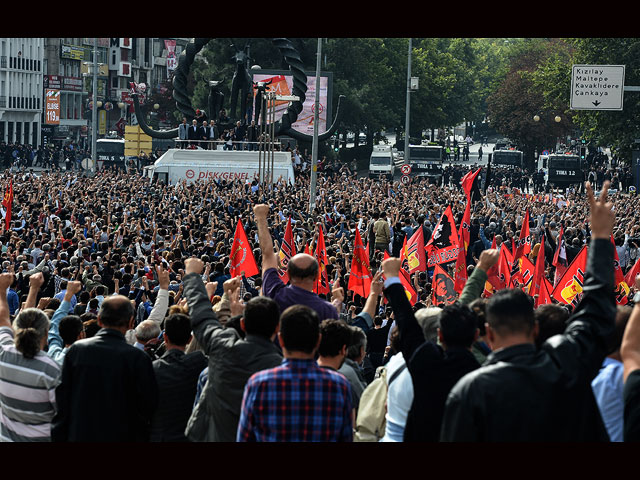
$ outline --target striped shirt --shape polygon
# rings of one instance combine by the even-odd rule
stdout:
[[[55,405],[55,389],[60,382],[61,369],[57,363],[41,350],[33,359],[27,359],[15,348],[13,338],[13,330],[8,327],[0,327],[0,441],[6,442],[51,441],[51,422],[56,410]]]
[[[248,381],[244,393],[236,441],[242,442],[257,441],[280,442],[324,442],[353,441],[351,392],[349,381],[339,373],[328,369],[320,368],[314,360],[284,359],[282,365],[255,373]]]

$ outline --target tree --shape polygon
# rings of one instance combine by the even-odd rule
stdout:
[[[584,137],[594,146],[610,146],[612,150],[620,159],[629,164],[631,159],[631,152],[634,147],[635,139],[640,137],[640,126],[637,120],[640,113],[640,96],[636,93],[625,93],[623,111],[578,111],[575,116],[575,121],[582,131]],[[640,39],[634,38],[581,38],[571,40],[576,49],[575,56],[575,63],[589,65],[625,65],[625,85],[640,85]],[[565,75],[570,79],[571,72],[569,68]]]
[[[554,148],[557,138],[561,137],[573,130],[572,115],[568,108],[568,99],[559,94],[557,89],[553,92],[545,88],[554,76],[555,71],[549,65],[557,65],[559,59],[564,57],[557,53],[558,49],[569,48],[563,41],[543,39],[534,39],[515,44],[510,53],[509,69],[500,85],[487,99],[487,106],[492,126],[513,141],[521,148],[530,167],[533,167],[534,151]],[[560,117],[560,122],[555,121],[556,116]],[[537,114],[539,121],[533,120]]]

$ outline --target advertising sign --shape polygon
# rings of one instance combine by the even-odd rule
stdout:
[[[45,124],[54,125],[60,125],[60,90],[50,89],[45,90]]]
[[[164,40],[165,46],[167,53],[166,65],[167,69],[167,76],[170,78],[174,71],[177,66],[178,61],[175,53],[176,45],[176,40]]]
[[[85,49],[82,47],[73,45],[63,44],[61,46],[61,57],[66,59],[79,60],[85,60]]]
[[[302,110],[299,114],[297,120],[292,126],[295,130],[313,136],[313,129],[316,81],[315,74],[307,72],[307,89]],[[268,86],[268,92],[274,92],[278,95],[287,96],[293,94],[293,75],[287,71],[269,71],[261,70],[259,74],[252,72],[253,82],[271,82]],[[321,73],[320,84],[318,122],[318,133],[322,134],[327,130],[330,111],[331,91],[331,73]],[[277,121],[287,109],[290,101],[284,100],[275,100],[275,116]],[[256,91],[254,88],[254,112],[256,111],[255,98]]]

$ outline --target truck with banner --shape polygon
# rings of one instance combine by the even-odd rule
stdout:
[[[222,180],[229,182],[237,180],[250,183],[258,179],[259,171],[271,168],[271,153],[267,152],[251,151],[187,149],[169,149],[150,166],[144,167],[144,176],[167,185],[174,185],[184,180],[189,184],[197,181]],[[273,151],[273,181],[277,182],[282,179],[287,183],[295,184],[293,166],[290,152]]]

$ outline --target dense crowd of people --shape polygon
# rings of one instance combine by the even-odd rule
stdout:
[[[0,233],[1,282],[8,294],[0,299],[0,438],[5,441],[353,441],[481,441],[634,440],[638,438],[638,382],[640,363],[640,301],[635,296],[640,283],[614,297],[614,253],[624,275],[633,269],[640,256],[640,216],[635,195],[609,189],[610,181],[597,187],[532,196],[516,183],[490,178],[484,191],[467,198],[460,181],[474,166],[452,167],[442,185],[415,178],[411,183],[358,177],[351,167],[325,158],[318,178],[315,210],[308,212],[309,171],[298,151],[295,185],[279,181],[271,193],[259,190],[254,182],[201,181],[171,185],[151,182],[133,170],[103,169],[91,177],[72,171],[4,171],[1,186],[13,190],[10,209],[3,201],[2,215],[11,217]],[[494,292],[487,289],[488,272],[498,263],[503,245],[510,251],[518,240],[528,217],[532,251],[526,255],[533,264],[543,254],[544,278],[555,285],[554,256],[562,236],[569,264],[586,244],[589,248],[580,301],[575,305],[552,301],[541,305],[518,284]],[[434,266],[406,276],[418,298],[411,304],[403,288],[403,245],[421,228],[425,244],[442,233],[436,227],[449,206],[457,226],[461,225],[467,202],[471,202],[466,284],[451,300],[433,301]],[[362,238],[371,277],[370,292],[361,296],[348,288],[354,262],[361,260],[355,237]],[[235,231],[239,223],[249,239],[241,254],[255,258],[258,273],[233,272]],[[296,254],[283,264],[280,254],[290,220]],[[375,397],[382,426],[365,436]],[[314,293],[321,270],[326,270],[329,294]],[[322,231],[328,263],[319,265],[315,254]],[[455,260],[439,265],[455,279]],[[288,282],[279,273],[286,266]]]

